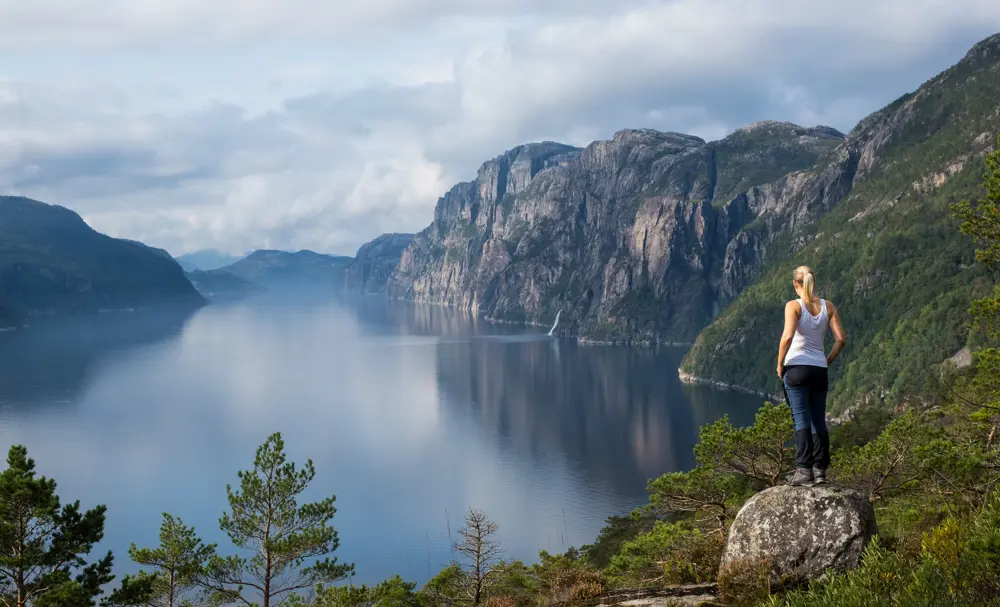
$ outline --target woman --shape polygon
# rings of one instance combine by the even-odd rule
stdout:
[[[846,342],[846,334],[842,326],[837,308],[831,302],[814,297],[814,277],[810,267],[802,266],[793,271],[793,286],[800,299],[787,302],[784,313],[784,329],[779,346],[777,373],[784,385],[786,396],[792,410],[795,425],[797,470],[789,483],[795,486],[826,482],[826,470],[830,463],[829,436],[826,424],[826,401],[828,386],[827,367],[839,356]],[[824,340],[828,328],[833,332],[835,343],[829,355],[825,355]]]

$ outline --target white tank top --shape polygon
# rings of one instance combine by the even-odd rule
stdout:
[[[818,315],[814,316],[810,314],[801,298],[797,300],[801,308],[801,313],[791,345],[785,356],[784,366],[799,365],[805,365],[821,367],[827,367],[824,345],[824,340],[829,322],[826,300],[820,300],[821,308]]]

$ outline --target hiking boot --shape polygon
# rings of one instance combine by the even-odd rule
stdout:
[[[826,469],[822,468],[814,467],[812,471],[815,484],[826,484]]]
[[[810,486],[814,483],[813,471],[809,468],[797,468],[791,479],[789,480],[789,484],[793,486]]]

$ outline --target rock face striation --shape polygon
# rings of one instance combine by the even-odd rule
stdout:
[[[391,276],[398,266],[402,255],[413,239],[413,234],[390,233],[384,234],[360,247],[351,265],[345,270],[344,287],[348,290],[365,293],[385,293]]]
[[[826,485],[810,487],[777,486],[762,491],[753,497],[741,508],[730,530],[720,568],[720,578],[725,576],[728,569],[742,565],[768,564],[774,584],[818,579],[827,572],[842,573],[858,566],[863,550],[877,530],[874,511],[870,503],[858,491]]]
[[[465,308],[502,320],[550,323],[561,308],[563,325],[570,332],[616,341],[655,340],[690,341],[753,277],[774,230],[792,231],[838,201],[849,188],[858,159],[843,148],[844,135],[827,127],[807,128],[769,120],[741,129],[723,140],[710,143],[693,136],[649,130],[627,130],[581,149],[550,142],[520,146],[482,165],[475,180],[455,186],[438,202],[432,225],[414,237],[388,284],[389,295]],[[823,158],[839,169],[816,174],[800,172]]]

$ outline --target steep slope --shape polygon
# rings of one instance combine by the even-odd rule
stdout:
[[[842,409],[870,396],[895,401],[932,389],[933,372],[928,371],[961,349],[969,340],[967,307],[971,296],[988,290],[992,282],[974,261],[971,243],[961,235],[948,207],[953,201],[978,197],[983,155],[995,145],[1000,127],[1000,34],[977,44],[960,63],[863,121],[850,134],[838,154],[858,159],[849,194],[821,221],[770,249],[762,279],[742,293],[701,336],[682,364],[682,370],[701,378],[774,393],[779,386],[774,370],[783,301],[792,297],[790,269],[803,262],[815,268],[821,295],[832,300],[841,308],[850,340],[842,361],[832,368],[834,409]],[[811,174],[836,171],[834,164],[815,169]]]
[[[360,247],[351,264],[346,270],[344,279],[345,287],[350,290],[366,293],[385,293],[387,288],[389,279],[398,266],[403,253],[413,239],[413,234],[390,233],[382,235]]]
[[[263,294],[267,289],[238,277],[230,272],[218,270],[197,270],[185,272],[186,276],[202,296],[213,302],[234,301],[257,295]]]
[[[761,122],[712,144],[688,135],[642,130],[621,131],[610,141],[597,141],[583,150],[553,143],[524,145],[482,165],[475,181],[457,185],[438,201],[433,224],[414,238],[389,283],[389,295],[462,307],[504,320],[549,322],[562,309],[563,329],[597,339],[691,341],[717,310],[756,276],[756,263],[765,251],[771,230],[796,228],[839,199],[841,173],[805,183],[788,173],[812,166],[824,156],[848,168],[855,159],[834,155],[844,135],[825,127],[809,129],[778,122]]]
[[[241,260],[221,269],[248,282],[270,288],[301,286],[338,287],[343,285],[345,269],[354,261],[352,257],[326,255],[307,250],[292,252],[273,250],[257,250]]]
[[[187,271],[204,270],[206,271],[218,269],[233,264],[242,258],[212,250],[202,250],[176,257],[177,262]]]
[[[163,303],[176,303],[195,306],[203,304],[204,300],[185,277],[179,265],[165,253],[137,242],[112,238],[94,231],[75,213],[67,209],[20,197],[0,196],[0,326],[19,325],[31,316],[70,312],[147,307]]]

